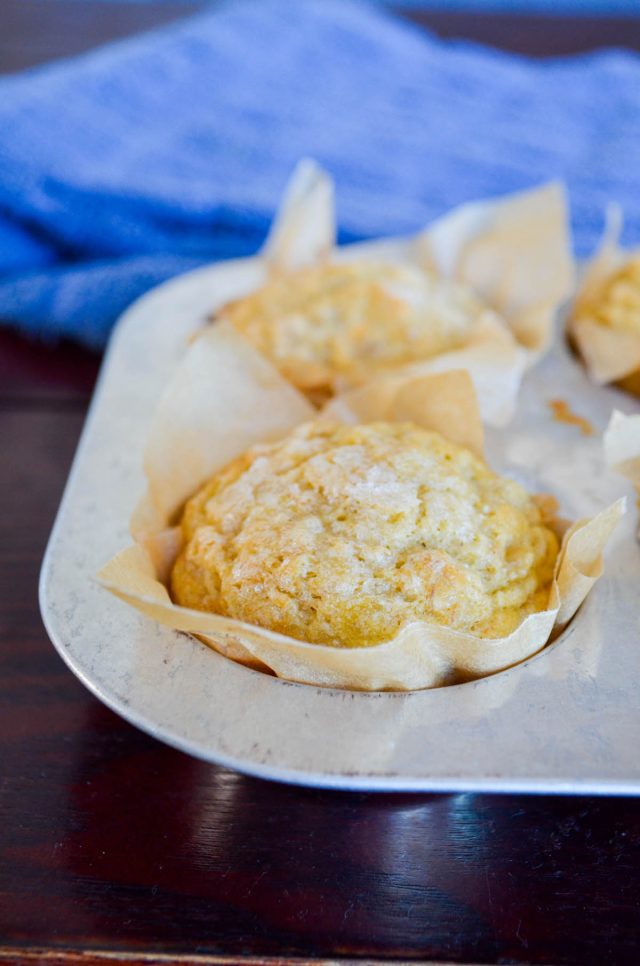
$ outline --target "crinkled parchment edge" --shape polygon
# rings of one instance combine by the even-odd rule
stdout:
[[[485,423],[502,427],[512,418],[522,375],[552,343],[555,314],[574,289],[575,268],[569,236],[566,194],[562,185],[553,181],[535,189],[496,199],[460,205],[402,245],[403,260],[431,271],[443,279],[466,285],[488,306],[464,346],[425,361],[374,376],[375,382],[404,377],[407,368],[413,376],[465,367],[473,379]],[[335,188],[331,177],[311,159],[298,164],[289,184],[260,257],[268,272],[283,273],[326,260],[362,258],[361,254],[336,246]],[[384,258],[384,238],[379,257]]]

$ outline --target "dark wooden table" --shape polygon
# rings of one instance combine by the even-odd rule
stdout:
[[[310,791],[256,781],[191,759],[134,730],[97,702],[64,667],[42,629],[35,595],[39,564],[84,416],[100,360],[72,346],[41,347],[0,329],[0,424],[2,428],[0,572],[0,962],[97,962],[106,959],[152,963],[163,954],[180,963],[365,957],[471,962],[640,963],[640,801],[624,799],[461,795],[393,796]],[[59,0],[0,0],[0,65],[5,71],[79,49],[187,12],[186,5],[81,4]],[[537,21],[530,47],[534,53],[591,45],[601,36],[625,39],[615,21]],[[517,19],[422,16],[444,32],[489,37],[507,47],[523,46],[527,22]],[[625,38],[637,44],[640,24],[628,22]]]

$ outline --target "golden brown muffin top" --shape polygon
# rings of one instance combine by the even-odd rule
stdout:
[[[545,608],[558,550],[557,536],[544,523],[540,508],[519,484],[498,476],[469,451],[412,424],[379,423],[355,426],[314,422],[303,425],[279,442],[255,446],[219,473],[187,503],[182,522],[185,545],[172,573],[172,593],[177,604],[219,613],[309,642],[349,647],[372,645],[390,639],[408,622],[422,620],[491,638],[509,634],[528,614]]]
[[[337,391],[359,384],[382,370],[408,363],[423,360],[459,347],[467,341],[470,331],[482,314],[489,311],[466,287],[435,277],[416,267],[395,264],[364,262],[323,264],[273,276],[257,291],[224,307],[219,315],[227,319],[295,385],[316,399],[326,398]]]
[[[604,280],[589,299],[581,302],[579,316],[588,316],[600,324],[618,330],[640,333],[640,252],[623,263],[620,268]]]

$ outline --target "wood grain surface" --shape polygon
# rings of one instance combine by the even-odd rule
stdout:
[[[634,964],[640,961],[640,801],[629,799],[454,795],[392,796],[312,791],[258,781],[192,759],[140,733],[99,704],[66,669],[45,635],[37,609],[37,580],[40,561],[80,431],[98,363],[97,357],[72,346],[42,347],[3,330],[0,334],[0,637],[0,962],[7,963],[285,963],[350,959],[479,963]],[[0,53],[13,64],[69,51],[52,28],[77,8],[75,49],[121,32],[144,27],[178,8],[88,4],[80,15],[78,3],[0,0]],[[41,16],[54,32],[39,36],[36,22]],[[101,7],[105,22],[87,11]]]

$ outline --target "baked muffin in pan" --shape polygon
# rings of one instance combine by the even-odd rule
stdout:
[[[571,620],[602,571],[601,553],[624,508],[620,500],[594,517],[569,525],[558,518],[552,498],[530,496],[519,484],[492,471],[483,457],[483,431],[472,381],[464,370],[416,376],[378,391],[371,383],[335,400],[331,414],[319,415],[309,401],[227,324],[208,328],[190,347],[159,402],[144,455],[148,489],[131,522],[135,543],[116,556],[99,575],[107,588],[159,622],[192,633],[231,659],[301,683],[366,690],[407,690],[444,685],[497,672],[534,655]]]
[[[220,472],[188,502],[181,522],[185,546],[172,570],[172,598],[182,606],[219,613],[309,642],[344,647],[368,646],[392,639],[406,624],[420,619],[487,638],[507,636],[531,613],[546,607],[559,549],[558,537],[544,522],[540,505],[516,482],[493,473],[482,459],[438,434],[408,423],[336,424],[320,421],[303,424],[279,441],[252,447]]]
[[[577,349],[592,379],[599,384],[614,383],[636,396],[640,396],[640,250],[624,250],[618,242],[623,220],[620,210],[614,206],[609,210],[607,228],[602,242],[594,256],[587,264],[571,310],[568,327],[570,339]]]
[[[503,426],[512,414],[521,376],[549,345],[555,312],[571,291],[574,275],[563,188],[554,183],[500,200],[463,205],[412,238],[379,240],[363,249],[336,246],[334,190],[330,177],[312,162],[302,162],[296,170],[260,259],[263,269],[261,284],[217,309],[212,318],[227,321],[318,407],[335,395],[370,381],[464,368],[473,378],[484,420]]]

